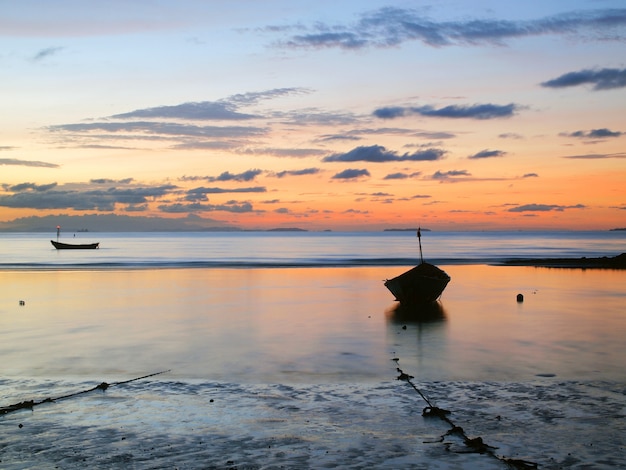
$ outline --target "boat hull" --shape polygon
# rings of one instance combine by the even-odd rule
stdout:
[[[386,280],[384,284],[400,303],[404,305],[421,305],[431,303],[437,301],[446,287],[450,280],[450,276],[442,270],[432,264],[426,263],[425,262],[394,278]]]
[[[57,249],[95,249],[99,248],[99,242],[95,243],[83,244],[69,244],[55,241],[51,240],[52,245]]]

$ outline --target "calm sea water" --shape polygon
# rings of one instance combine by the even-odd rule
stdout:
[[[156,369],[173,369],[181,377],[226,379],[232,374],[247,382],[378,380],[389,372],[388,356],[402,352],[430,379],[524,379],[539,374],[594,378],[626,377],[623,371],[626,294],[626,271],[550,269],[489,265],[508,258],[547,257],[613,256],[626,250],[626,232],[490,233],[423,233],[422,241],[427,259],[441,265],[452,277],[433,322],[427,325],[410,323],[399,335],[397,330],[406,320],[382,282],[417,263],[417,237],[411,232],[349,233],[260,233],[105,234],[77,233],[76,240],[101,242],[100,250],[55,250],[43,234],[1,234],[0,239],[0,337],[5,371],[14,374],[89,374],[103,371],[138,374]],[[514,301],[518,292],[526,296],[523,305]]]
[[[484,455],[464,453],[463,443],[446,436],[446,423],[420,417],[424,401],[409,385],[397,380],[399,365],[438,406],[453,410],[452,419],[472,436],[482,436],[499,454],[538,462],[541,468],[623,468],[626,463],[624,411],[626,407],[626,271],[541,268],[497,265],[501,260],[515,258],[614,256],[626,251],[626,232],[423,233],[424,258],[443,267],[452,279],[429,321],[418,321],[400,309],[382,282],[416,264],[420,254],[414,232],[376,233],[284,233],[78,234],[61,238],[68,242],[101,242],[100,250],[56,251],[44,234],[0,234],[0,405],[53,397],[166,370],[163,375],[0,417],[1,467],[6,468],[244,468],[503,468],[503,463]]]
[[[98,251],[56,251],[48,241],[57,235],[25,233],[0,233],[0,269],[29,268],[92,267],[96,268],[119,267],[218,267],[344,266],[413,265],[419,258],[418,240],[414,232],[230,232],[226,233],[89,233],[63,234],[59,240],[69,243],[101,242]],[[626,251],[626,231],[605,231],[601,232],[422,232],[423,257],[434,264],[469,264],[492,263],[514,258],[614,256]]]

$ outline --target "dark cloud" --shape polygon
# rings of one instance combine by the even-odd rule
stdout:
[[[40,61],[50,57],[58,53],[64,49],[63,47],[47,47],[49,48],[42,49],[35,54],[32,59],[34,61]]]
[[[521,107],[512,103],[505,105],[487,104],[461,105],[451,105],[440,108],[435,108],[429,105],[418,107],[385,107],[377,109],[372,114],[380,119],[390,119],[413,115],[419,115],[427,117],[454,118],[464,118],[484,120],[489,119],[509,117],[514,115]]]
[[[510,212],[538,212],[559,211],[563,211],[567,209],[583,209],[587,207],[582,204],[578,204],[569,206],[556,205],[550,204],[538,204],[535,203],[513,207],[507,210]]]
[[[421,172],[414,172],[410,173],[396,172],[398,173],[393,173],[386,175],[383,179],[387,180],[391,180],[404,179],[413,178],[421,175]]]
[[[437,180],[448,180],[459,177],[467,177],[472,175],[466,170],[451,170],[446,172],[438,171],[433,174],[430,178]]]
[[[527,173],[523,175],[523,178],[526,178],[536,177],[540,176],[536,173]]]
[[[606,68],[602,69],[586,69],[579,71],[566,73],[554,79],[541,83],[541,86],[551,88],[560,88],[584,85],[592,85],[592,89],[597,91],[602,90],[606,90],[626,87],[626,69],[617,69]],[[626,19],[626,12],[623,17]]]
[[[363,14],[357,22],[351,25],[332,25],[318,22],[311,26],[298,25],[299,33],[282,42],[282,46],[302,48],[338,48],[353,50],[374,47],[382,48],[393,47],[409,41],[418,41],[428,46],[437,47],[457,45],[502,44],[511,39],[546,35],[571,35],[584,33],[593,34],[600,39],[623,40],[622,28],[626,23],[626,9],[613,9],[578,11],[529,20],[471,19],[455,21],[438,21],[432,20],[413,9],[405,9],[393,7],[386,7]]]
[[[581,138],[592,139],[601,139],[619,137],[625,133],[618,131],[612,131],[606,128],[599,129],[595,129],[588,131],[577,131],[569,133],[563,133],[559,135],[569,137]]]
[[[146,204],[137,205],[133,204],[130,204],[124,208],[123,211],[126,212],[146,212],[148,209],[148,205]]]
[[[136,205],[146,203],[150,200],[154,200],[173,193],[178,188],[172,185],[148,186],[140,186],[120,188],[114,186],[94,189],[76,189],[66,185],[60,188],[56,183],[38,186],[28,183],[13,186],[14,189],[10,195],[0,195],[0,206],[15,208],[50,209],[98,210],[105,211],[114,211],[116,204],[125,204]]]
[[[56,187],[59,184],[55,183],[52,183],[44,185],[39,185],[32,183],[21,183],[16,185],[5,187],[5,190],[12,192],[21,192],[30,190],[37,192],[48,191]]]
[[[369,170],[365,169],[347,169],[343,171],[336,174],[331,178],[336,179],[355,179],[359,178],[363,176],[370,176]]]
[[[34,167],[51,168],[59,168],[59,165],[45,162],[37,161],[33,161],[16,159],[4,158],[0,158],[0,166],[5,165]]]
[[[506,152],[499,150],[489,150],[485,149],[475,154],[468,156],[469,159],[481,159],[497,157],[501,157],[507,154],[506,153]]]
[[[321,170],[317,168],[308,168],[300,170],[288,170],[277,172],[273,172],[268,175],[279,178],[282,178],[286,176],[298,176],[318,174]]]
[[[393,151],[388,151],[385,147],[377,145],[365,146],[357,147],[347,153],[331,155],[323,158],[323,162],[354,162],[359,161],[374,162],[378,163],[383,162],[425,161],[435,161],[443,158],[445,151],[438,149],[429,149],[417,151],[412,154],[407,153],[400,155]]]

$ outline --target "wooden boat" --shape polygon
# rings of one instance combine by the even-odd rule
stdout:
[[[419,241],[421,263],[418,265],[394,278],[385,280],[384,284],[400,303],[404,305],[423,305],[437,301],[451,279],[449,275],[436,266],[423,261],[420,229],[418,229],[417,234]]]
[[[416,305],[429,303],[438,300],[450,280],[450,276],[438,267],[429,263],[423,262],[406,272],[394,278],[386,280],[384,284],[400,303],[406,305]]]
[[[82,244],[72,244],[64,243],[52,240],[50,240],[53,246],[57,249],[95,249],[99,248],[99,242],[94,243]]]

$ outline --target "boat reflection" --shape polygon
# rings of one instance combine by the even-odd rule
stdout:
[[[439,302],[433,302],[421,305],[405,305],[398,303],[384,312],[388,320],[393,323],[412,323],[417,324],[446,322],[446,313],[443,305]]]

